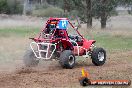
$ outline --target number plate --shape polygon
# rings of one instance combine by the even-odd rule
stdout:
[[[67,29],[68,24],[68,20],[60,20],[58,24],[58,28],[61,29]]]

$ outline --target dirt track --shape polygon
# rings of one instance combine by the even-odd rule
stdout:
[[[87,70],[89,71],[91,79],[132,79],[132,63],[127,59],[132,57],[132,51],[127,51],[129,52],[114,52],[106,59],[108,59],[106,64],[102,66],[98,67],[93,65],[89,59],[85,59],[84,61],[79,61],[77,62],[77,66],[73,69],[62,69],[58,63],[58,62],[55,61],[51,62],[47,62],[50,64],[46,65],[45,65],[46,63],[45,62],[41,62],[39,66],[35,68],[17,68],[16,71],[13,72],[9,74],[1,74],[0,77],[0,88],[36,88],[55,87],[81,87],[79,84],[78,79],[81,75],[81,67],[83,67]],[[120,57],[119,55],[120,53]]]
[[[0,44],[4,47],[0,47],[0,88],[44,88],[49,87],[47,88],[60,87],[77,88],[81,87],[78,81],[78,79],[81,75],[81,68],[83,67],[87,70],[89,71],[91,79],[131,79],[132,81],[132,51],[128,51],[124,52],[123,50],[121,51],[115,51],[107,52],[107,61],[105,65],[97,67],[92,64],[90,59],[86,59],[83,61],[77,61],[75,68],[71,69],[65,69],[61,68],[57,61],[47,61],[49,62],[41,61],[41,62],[38,67],[32,68],[25,68],[22,63],[22,57],[26,47],[29,41],[28,38],[17,38],[12,37],[8,38],[0,38],[1,43]],[[20,23],[20,26],[22,26],[26,24],[28,24],[27,26],[30,26],[36,24],[36,23],[29,22],[29,24],[24,21],[23,23]],[[0,22],[2,26],[1,27],[6,25],[7,24],[7,20],[3,21]],[[9,27],[13,25],[9,23],[12,23],[12,21],[8,21],[10,22],[8,23]],[[17,23],[13,21],[14,23],[13,22],[14,27],[16,24]],[[128,29],[132,29],[131,28],[132,25],[130,25]],[[124,29],[120,27],[120,24],[116,25],[118,26],[122,29]],[[122,87],[118,87],[120,88],[126,88],[126,86]],[[127,27],[128,22],[122,26],[126,25]],[[114,88],[110,86],[109,86],[108,88]],[[115,25],[116,21],[114,20],[115,23],[112,24]],[[122,23],[126,23],[124,21],[124,19]],[[128,20],[128,18],[124,18],[127,20]],[[131,24],[132,23],[130,21],[129,24]],[[128,87],[131,88],[132,88],[132,86]],[[116,23],[120,23],[119,21]],[[102,87],[107,88],[105,86]],[[101,87],[96,87],[98,88],[100,88]],[[91,87],[94,88],[96,88],[95,87]],[[113,87],[115,88],[117,88],[117,87]],[[12,41],[13,39],[13,43]],[[10,45],[9,43],[10,41]]]

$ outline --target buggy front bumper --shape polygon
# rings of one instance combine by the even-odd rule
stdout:
[[[31,41],[30,46],[34,54],[37,59],[42,59],[47,60],[51,59],[51,58],[54,53],[56,49],[56,44],[48,43],[43,42],[35,43],[37,42],[32,42]]]

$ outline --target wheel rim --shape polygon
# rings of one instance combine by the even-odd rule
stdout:
[[[74,64],[74,57],[75,56],[71,55],[69,57],[69,63],[70,65]]]
[[[99,61],[103,61],[104,59],[104,53],[103,52],[99,52],[98,55],[98,59]]]

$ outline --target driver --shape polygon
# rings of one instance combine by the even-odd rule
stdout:
[[[47,34],[52,34],[53,33],[55,28],[56,28],[55,24],[47,24],[45,32]]]

